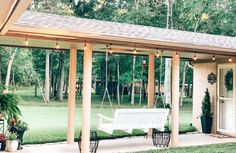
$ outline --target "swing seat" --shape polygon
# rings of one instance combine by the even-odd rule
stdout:
[[[148,132],[149,127],[150,128],[155,128],[161,131],[164,131],[164,127],[169,113],[169,109],[117,109],[115,112],[114,118],[110,118],[101,114],[97,114],[98,118],[98,129],[107,133],[112,134],[114,130],[120,130],[124,131],[128,133],[132,133],[133,129],[139,129],[145,131],[143,132]]]

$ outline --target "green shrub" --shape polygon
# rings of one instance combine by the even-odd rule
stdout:
[[[8,120],[12,118],[16,118],[17,116],[21,115],[21,112],[18,106],[18,103],[22,100],[20,96],[11,94],[0,94],[0,111],[2,114],[4,118]]]
[[[17,139],[17,133],[13,132],[9,132],[7,136],[7,140],[12,140],[10,141],[15,140]]]
[[[212,117],[211,105],[210,101],[210,97],[208,89],[206,89],[204,98],[202,102],[202,116],[207,117]]]

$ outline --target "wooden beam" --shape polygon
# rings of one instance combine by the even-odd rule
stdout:
[[[86,46],[86,48],[84,48],[84,64],[83,87],[83,91],[82,110],[82,127],[81,152],[83,153],[87,153],[89,152],[90,140],[90,135],[91,111],[91,95],[92,77],[92,44],[87,43]]]
[[[75,119],[75,112],[76,94],[76,72],[77,54],[77,48],[75,46],[71,46],[70,53],[70,57],[69,74],[69,89],[68,106],[68,120],[67,137],[67,142],[68,144],[72,144],[74,141],[74,133],[75,123],[74,125]]]
[[[53,29],[38,27],[34,27],[23,26],[25,27],[15,25],[8,31],[12,34],[23,33],[27,33],[35,35],[41,36],[41,35],[54,37],[55,39],[55,36],[60,37],[70,37],[70,39],[75,38],[79,40],[83,40],[84,41],[85,39],[93,43],[93,45],[96,41],[98,43],[109,44],[111,43],[115,45],[119,45],[124,46],[133,47],[135,43],[137,48],[147,48],[151,49],[155,48],[167,50],[171,50],[182,51],[202,53],[213,54],[227,54],[225,53],[234,54],[236,51],[236,49],[230,48],[217,47],[205,45],[195,45],[188,43],[175,42],[163,40],[153,40],[134,38],[127,37],[123,37],[112,35],[103,35],[95,33],[90,34],[86,33],[78,32],[74,32],[66,31],[62,29],[58,30],[59,29]]]
[[[173,54],[172,67],[172,115],[171,113],[172,123],[171,121],[172,129],[171,142],[171,146],[174,147],[178,146],[179,132],[179,81],[180,73],[179,75],[180,69],[179,71],[180,65],[180,56],[178,52],[174,52]]]
[[[152,51],[152,53],[149,53],[149,59],[148,74],[148,108],[152,108],[154,107],[155,97],[155,55]],[[152,131],[152,129],[149,129],[148,132],[148,137],[151,137]]]
[[[149,53],[149,59],[148,74],[148,106],[149,108],[153,108],[154,107],[155,95],[155,54],[153,53]]]
[[[32,0],[0,0],[0,35],[5,35],[7,32],[11,27],[27,8],[31,3]]]

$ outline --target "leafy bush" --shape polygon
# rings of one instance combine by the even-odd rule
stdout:
[[[7,119],[7,120],[11,118],[15,118],[20,115],[21,115],[21,112],[18,106],[18,103],[22,100],[20,96],[11,94],[0,94],[0,112],[2,113],[3,117]]]
[[[23,130],[24,131],[29,129],[28,124],[25,122],[21,120],[18,120],[16,123],[15,127],[19,130]]]
[[[204,98],[202,102],[202,116],[207,117],[212,117],[211,105],[210,101],[210,97],[208,89],[206,89]]]
[[[12,140],[10,141],[15,140],[17,139],[17,133],[13,132],[9,132],[7,136],[7,140]]]

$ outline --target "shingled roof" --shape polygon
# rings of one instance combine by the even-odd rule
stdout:
[[[234,37],[223,36],[192,32],[183,31],[177,30],[173,30],[160,28],[147,26],[136,25],[124,23],[112,22],[89,19],[67,16],[63,16],[45,13],[26,11],[17,21],[14,26],[20,27],[25,26],[35,28],[55,29],[69,32],[78,33],[91,34],[99,36],[112,36],[126,38],[131,38],[143,40],[159,41],[164,42],[184,44],[194,45],[199,46],[205,46],[221,48],[225,48],[229,49],[236,50],[236,38]]]

